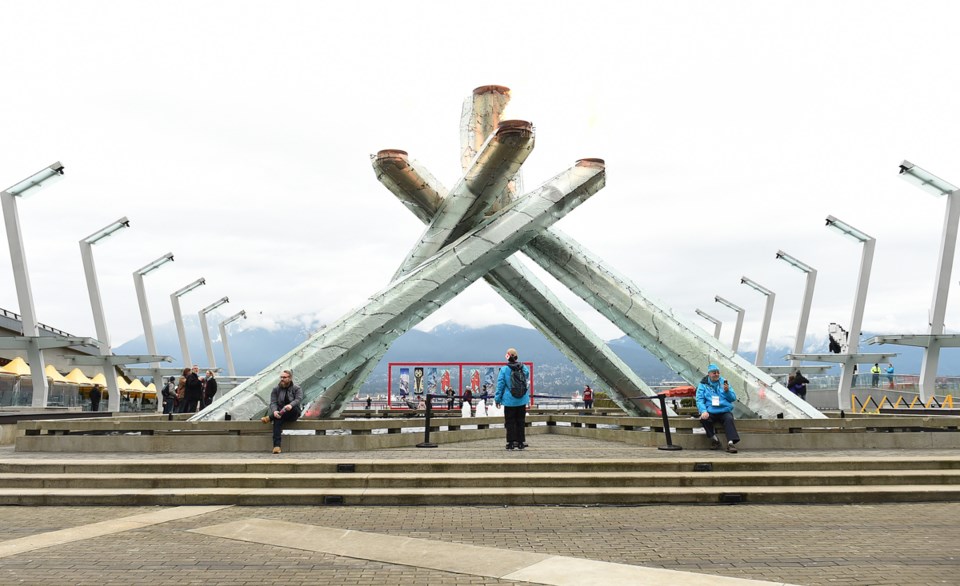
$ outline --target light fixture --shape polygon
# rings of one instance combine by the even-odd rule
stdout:
[[[814,270],[813,268],[792,256],[780,250],[776,254],[776,258],[783,261],[805,273],[809,273]]]
[[[123,228],[131,226],[128,218],[124,216],[116,221],[98,231],[83,239],[82,242],[86,244],[92,245],[118,231]]]
[[[874,240],[872,237],[837,218],[831,215],[826,217],[826,226],[832,228],[845,235],[861,243]]]
[[[715,301],[737,312],[741,312],[745,311],[744,309],[723,298],[719,296],[715,296]]]
[[[182,288],[178,290],[171,295],[174,297],[179,297],[205,284],[205,278],[200,278]]]
[[[225,296],[217,301],[200,310],[199,313],[201,314],[205,314],[229,302],[229,298]]]
[[[163,256],[155,260],[134,272],[138,275],[143,276],[159,268],[168,262],[174,261],[174,257],[173,253],[168,253]]]
[[[59,161],[50,165],[39,172],[7,189],[4,192],[14,196],[25,197],[42,188],[60,179],[64,173],[64,167]]]
[[[936,196],[940,196],[947,195],[959,189],[952,184],[913,164],[905,160],[900,164],[899,171],[901,178]]]
[[[227,319],[223,321],[218,325],[225,326],[230,324],[242,318],[246,320],[247,316],[245,310],[241,310],[241,311]]]
[[[768,296],[773,295],[773,292],[766,288],[760,285],[754,281],[744,276],[745,277],[741,277],[741,284],[744,284],[754,289],[763,294]]]

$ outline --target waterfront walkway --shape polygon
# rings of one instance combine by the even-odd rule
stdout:
[[[379,584],[745,584],[744,580],[797,584],[960,584],[960,502],[865,505],[748,505],[604,507],[304,507],[280,501],[274,507],[0,507],[0,584]],[[703,458],[703,450],[666,451],[554,434],[531,436],[531,449],[508,453],[499,439],[457,443],[430,449],[402,448],[364,452],[196,454],[47,454],[14,452],[12,447],[0,448],[0,461],[78,459],[166,460],[279,459],[435,459]],[[922,450],[749,450],[727,457],[746,459],[761,457],[886,456],[955,455],[956,451]]]

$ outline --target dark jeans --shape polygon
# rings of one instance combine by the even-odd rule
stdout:
[[[593,400],[584,400],[584,405],[586,409],[592,409],[593,407]]]
[[[181,402],[179,412],[182,413],[193,413],[197,412],[200,399],[198,398],[186,398]]]
[[[281,447],[282,426],[284,422],[290,422],[295,421],[299,418],[300,414],[299,410],[293,409],[290,411],[281,411],[281,417],[277,420],[271,412],[269,417],[273,424],[273,447]]]
[[[726,438],[734,443],[738,443],[740,438],[735,427],[734,416],[729,412],[715,414],[711,413],[709,418],[705,420],[701,420],[702,425],[706,432],[708,438],[712,437],[715,433],[715,424],[720,423],[723,425]]]
[[[165,401],[163,404],[163,414],[169,414],[173,412],[174,402],[171,398],[170,400]]]
[[[520,406],[514,407],[508,406],[504,406],[504,412],[506,435],[506,439],[507,443],[525,443],[525,426],[526,406]]]

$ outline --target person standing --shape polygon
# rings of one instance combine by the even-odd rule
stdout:
[[[97,412],[101,409],[99,407],[102,396],[102,392],[101,388],[99,384],[95,384],[92,389],[90,393],[91,405],[91,411]]]
[[[204,408],[212,403],[213,399],[217,392],[217,383],[214,372],[211,370],[207,370],[203,385],[203,403],[202,405]]]
[[[888,363],[886,370],[885,370],[889,388],[892,389],[894,388],[894,368],[892,363]]]
[[[589,385],[586,385],[583,394],[583,400],[585,409],[592,409],[593,407],[594,398],[593,391]]]
[[[468,387],[464,392],[461,398],[461,406],[464,404],[468,404],[472,409],[472,400],[473,398],[472,389]]]
[[[261,418],[262,423],[273,423],[273,454],[281,454],[281,448],[282,426],[284,422],[296,421],[301,415],[303,392],[299,386],[293,383],[291,370],[282,370],[279,384],[272,390],[268,415]]]
[[[451,411],[454,409],[455,399],[455,393],[451,386],[445,390],[445,394],[447,398],[447,409]]]
[[[871,387],[876,388],[879,386],[879,381],[881,370],[878,363],[875,363],[871,369]]]
[[[173,410],[176,398],[176,391],[175,378],[171,376],[164,386],[161,393],[163,403],[163,414],[169,414],[173,412]]]
[[[732,410],[737,397],[727,380],[723,379],[716,364],[709,364],[706,376],[702,379],[696,390],[696,401],[702,426],[711,442],[711,449],[715,450],[721,448],[721,443],[715,432],[715,424],[720,423],[724,426],[725,434],[728,441],[726,450],[731,453],[738,453],[736,445],[740,440],[734,421]]]
[[[525,441],[525,422],[526,408],[530,400],[528,385],[529,377],[529,369],[518,361],[517,349],[509,348],[506,353],[507,364],[500,368],[495,397],[495,402],[497,407],[503,406],[506,435],[506,450],[512,450],[517,449],[522,450],[528,446]]]
[[[181,413],[194,413],[198,411],[198,407],[201,403],[203,398],[203,384],[199,377],[198,368],[195,364],[192,370],[188,368],[184,369],[185,384],[184,399],[182,403]]]

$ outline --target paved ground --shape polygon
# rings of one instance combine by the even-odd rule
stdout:
[[[711,575],[800,584],[960,584],[960,503],[873,505],[869,506],[775,505],[591,507],[296,507],[280,503],[274,507],[231,507],[0,558],[0,584],[352,584],[509,584],[514,582],[398,564],[305,551],[301,549],[237,541],[189,531],[233,521],[256,518],[368,532],[701,573]],[[400,449],[371,452],[283,454],[282,458],[337,458],[346,461],[373,458],[545,458],[578,457],[613,458],[705,457],[710,452],[668,452],[554,435],[528,437],[532,448],[521,453],[504,451],[499,441],[489,440],[423,449]],[[11,540],[159,510],[149,507],[0,507],[0,547]],[[723,457],[789,456],[798,458],[827,455],[819,451],[756,451]],[[931,455],[929,451],[861,450],[829,453],[839,455]],[[66,454],[24,454],[1,448],[0,459],[63,458]],[[224,454],[157,454],[146,458],[225,458]],[[142,455],[70,455],[77,457],[132,459]],[[268,454],[235,454],[239,458],[277,458]]]

